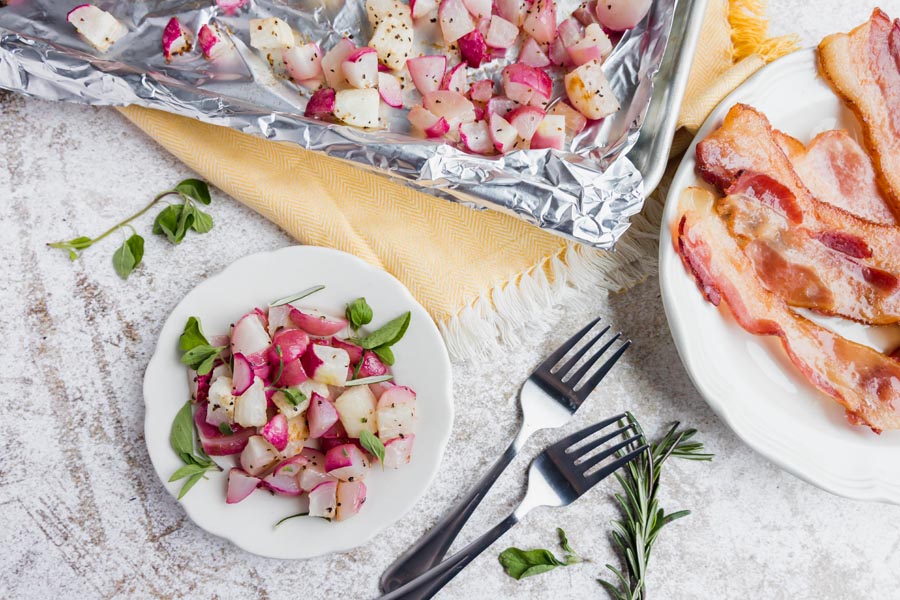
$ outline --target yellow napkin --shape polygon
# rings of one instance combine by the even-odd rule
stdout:
[[[301,149],[293,145],[269,141],[183,117],[138,107],[119,109],[141,129],[212,184],[279,225],[301,243],[339,248],[386,270],[403,282],[439,323],[452,355],[465,358],[482,352],[499,337],[514,336],[517,326],[543,307],[554,303],[562,286],[598,282],[608,289],[622,289],[653,272],[657,218],[640,215],[614,252],[602,252],[575,246],[510,216],[492,211],[476,211],[427,195],[344,162]],[[711,0],[687,93],[681,122],[688,131],[695,130],[718,101],[768,59],[791,48],[790,44],[765,41],[765,23],[758,0]],[[742,42],[732,46],[731,37]]]

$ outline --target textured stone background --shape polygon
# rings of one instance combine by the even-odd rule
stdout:
[[[488,364],[454,364],[457,418],[440,477],[411,514],[363,548],[342,555],[301,562],[285,562],[254,557],[193,526],[154,475],[144,446],[141,377],[165,316],[191,287],[237,258],[293,243],[276,227],[219,193],[214,198],[215,231],[174,248],[147,234],[146,263],[125,283],[114,274],[109,258],[118,241],[109,240],[73,263],[44,243],[99,231],[190,173],[111,110],[56,105],[6,95],[0,96],[0,299],[4,315],[0,320],[0,598],[363,598],[375,596],[379,573],[446,509],[505,446],[516,425],[514,392],[533,364],[597,313],[631,336],[636,343],[570,429],[625,408],[633,410],[652,432],[675,418],[696,427],[716,459],[711,465],[671,461],[662,493],[663,505],[670,510],[691,508],[693,515],[664,530],[652,560],[649,590],[656,598],[894,598],[900,569],[900,507],[847,501],[809,486],[753,453],[712,413],[690,384],[670,339],[655,280],[611,298],[597,292],[570,293],[563,307],[538,318],[555,326]],[[446,588],[441,598],[605,598],[595,581],[605,563],[617,561],[607,540],[613,484],[609,482],[567,509],[536,511]],[[772,0],[770,9],[775,33],[798,31],[807,45],[865,19],[874,2],[867,0]],[[557,525],[568,530],[573,546],[592,561],[517,583],[504,576],[495,555],[507,545],[553,547]],[[462,536],[468,540],[503,516],[519,497],[526,463],[552,436],[538,434],[498,483]],[[882,2],[893,15],[900,14],[900,1]],[[136,225],[147,233],[149,217]]]

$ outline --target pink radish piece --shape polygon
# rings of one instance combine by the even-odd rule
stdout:
[[[300,360],[307,375],[316,381],[327,384],[341,387],[346,383],[350,361],[348,353],[342,349],[319,344],[312,344]]]
[[[526,4],[524,0],[496,0],[497,11],[500,16],[519,27],[523,24],[526,14]]]
[[[597,17],[601,24],[608,29],[614,31],[623,31],[637,25],[648,12],[652,0],[604,0],[597,3]]]
[[[456,41],[463,36],[476,29],[476,24],[462,0],[441,0],[438,11],[438,16],[443,38],[446,44],[450,44]]]
[[[560,38],[557,38],[550,44],[549,57],[553,64],[559,66],[570,66],[572,63],[568,51]]]
[[[339,482],[337,489],[337,507],[336,516],[338,521],[342,521],[350,518],[354,516],[358,513],[366,499],[367,492],[365,484],[361,481],[355,481],[351,482]]]
[[[342,64],[343,73],[348,83],[352,86],[359,89],[370,88],[377,87],[378,60],[376,51],[372,48],[368,47],[357,48],[353,53],[352,52]]]
[[[609,39],[598,24],[592,24],[587,27],[583,38],[573,45],[567,47],[567,49],[572,60],[575,65],[579,66],[592,61],[601,61],[612,51],[612,45]]]
[[[379,95],[384,103],[393,108],[401,108],[403,104],[402,89],[400,81],[397,77],[389,73],[383,72],[377,73]]]
[[[232,394],[238,396],[242,394],[252,385],[254,378],[253,370],[252,366],[245,356],[240,353],[233,354],[233,361]]]
[[[321,483],[309,492],[309,516],[331,519],[335,517],[336,505],[336,495],[338,483],[334,481],[327,481]]]
[[[262,484],[266,487],[279,495],[292,496],[300,495],[303,491],[299,483],[299,476],[302,472],[307,461],[305,457],[301,455],[296,455],[281,462],[276,466],[272,473],[263,479]]]
[[[515,144],[517,137],[517,129],[501,116],[492,113],[489,123],[489,131],[490,137],[495,149],[501,153],[505,153],[511,150]]]
[[[520,106],[520,104],[504,96],[497,96],[492,98],[491,98],[487,105],[487,111],[491,114],[497,114],[506,118],[508,114]]]
[[[194,420],[203,449],[209,456],[222,456],[240,453],[244,450],[250,437],[256,432],[251,428],[232,427],[233,431],[231,435],[224,434],[216,427],[207,423],[205,419],[208,411],[208,403],[198,405],[194,415]]]
[[[409,111],[407,117],[413,126],[424,133],[427,137],[432,138],[441,137],[449,131],[449,126],[446,120],[442,117],[438,117],[420,105],[415,105]]]
[[[359,438],[363,430],[373,434],[377,431],[375,415],[376,398],[368,386],[362,385],[348,388],[335,400],[335,407],[339,414],[341,422],[348,437]]]
[[[321,65],[327,84],[336,90],[342,89],[347,86],[347,82],[343,72],[342,65],[356,49],[354,43],[347,38],[343,38],[321,58]]]
[[[334,112],[335,116],[346,124],[364,128],[377,128],[379,124],[380,96],[377,90],[373,88],[366,89],[346,89],[337,91],[335,98],[335,107]]]
[[[586,117],[565,102],[557,102],[548,113],[563,116],[565,120],[566,136],[571,138],[583,131],[587,123]]]
[[[466,64],[461,62],[450,69],[444,76],[440,89],[452,91],[460,93],[464,93],[467,88],[467,73]]]
[[[542,46],[532,38],[528,38],[523,44],[520,52],[519,61],[529,66],[537,68],[543,68],[549,66],[551,62],[546,52]]]
[[[487,123],[483,121],[475,121],[477,122],[460,123],[459,128],[460,139],[465,149],[471,152],[482,154],[490,154],[493,150],[493,144]]]
[[[240,460],[241,467],[250,475],[257,476],[263,473],[267,470],[276,462],[279,457],[278,451],[267,441],[262,436],[254,435],[248,439],[246,446],[241,453]]]
[[[293,322],[301,329],[311,335],[324,337],[333,335],[343,330],[347,325],[347,320],[342,317],[337,317],[325,314],[315,309],[302,309],[292,308],[290,315]]]
[[[177,17],[171,17],[163,31],[162,40],[163,53],[167,62],[173,58],[191,50],[192,48],[192,37],[190,32],[185,28],[181,24]]]
[[[597,0],[589,0],[578,7],[572,14],[582,25],[586,27],[592,23],[597,23]]]
[[[269,420],[263,427],[259,433],[280,452],[287,446],[288,440],[288,424],[285,415],[278,413]]]
[[[276,370],[280,360],[287,362],[300,358],[305,352],[309,344],[309,337],[307,333],[299,329],[288,329],[277,332],[272,339],[272,343],[267,352],[268,361]]]
[[[296,81],[308,80],[324,76],[322,66],[322,53],[318,45],[314,43],[307,43],[285,49],[282,53],[282,57],[287,71],[291,78]]]
[[[339,415],[333,404],[328,399],[321,396],[317,393],[313,393],[310,400],[310,404],[307,410],[307,416],[309,427],[310,438],[319,438],[339,420]]]
[[[619,110],[619,104],[602,69],[600,62],[595,60],[584,64],[566,75],[564,79],[567,96],[573,107],[590,120],[600,119]]]
[[[582,27],[580,23],[576,19],[569,17],[561,22],[558,26],[558,37],[567,48],[572,46],[581,40],[583,36]]]
[[[489,19],[491,15],[492,7],[492,0],[463,0],[463,3],[469,12],[476,20]]]
[[[531,149],[552,149],[563,150],[565,145],[565,117],[558,115],[547,115],[541,122],[534,134],[531,140]]]
[[[412,19],[421,19],[433,13],[438,5],[436,0],[410,0],[409,5],[411,12]]]
[[[397,385],[392,382],[388,381],[374,384],[369,384],[369,388],[373,393],[377,401],[383,393],[389,389]]]
[[[526,16],[523,26],[524,31],[537,41],[543,43],[548,43],[552,41],[556,35],[557,30],[556,19],[556,9],[553,0],[534,0],[530,7],[527,9]]]
[[[249,3],[249,0],[216,0],[217,6],[224,11],[226,15],[232,15],[236,13],[240,8]]]
[[[385,468],[397,469],[410,462],[415,435],[410,434],[402,438],[395,438],[388,440],[384,443],[385,449],[385,455],[383,464]]]
[[[490,23],[486,39],[487,45],[494,48],[501,48],[505,49],[511,47],[515,42],[518,36],[518,27],[514,24],[500,16],[494,15],[490,19]]]
[[[67,21],[72,24],[83,37],[100,52],[105,52],[118,40],[128,33],[128,29],[108,12],[90,4],[82,4],[72,9],[67,15]]]
[[[305,116],[313,118],[326,118],[332,116],[334,111],[336,94],[335,90],[331,88],[323,88],[314,93],[308,102],[305,112]],[[291,307],[290,310],[296,310]]]
[[[378,435],[383,441],[398,437],[404,437],[414,432],[415,426],[415,407],[416,395],[414,391],[407,387],[401,386],[395,386],[384,392],[378,400],[376,411],[376,415],[379,431]]]
[[[294,387],[299,385],[306,381],[308,377],[299,358],[292,361],[285,362],[281,371],[280,375],[277,380],[270,382],[279,387]],[[270,372],[273,377],[278,374],[278,366],[274,365],[270,367]]]
[[[223,55],[231,46],[216,25],[212,24],[204,24],[199,30],[197,38],[198,44],[204,57],[211,60]]]
[[[265,324],[257,312],[252,312],[245,315],[238,321],[233,330],[231,340],[231,354],[243,354],[253,366],[265,363],[265,353],[270,344],[270,339],[266,330]]]
[[[264,425],[267,421],[266,409],[268,404],[266,394],[264,381],[259,377],[254,377],[253,383],[246,391],[235,399],[234,416],[234,421],[243,427],[255,427]]]
[[[333,347],[345,350],[348,354],[350,361],[350,365],[357,363],[362,357],[364,350],[359,346],[336,337],[332,337],[329,341],[329,344]]]
[[[337,421],[321,435],[323,450],[328,449],[324,447],[328,439],[340,439],[344,440],[348,437],[347,433],[341,422]],[[343,441],[340,443],[349,443],[348,441]]]
[[[439,89],[444,76],[447,64],[447,60],[445,56],[439,55],[430,55],[409,59],[407,61],[407,66],[414,85],[423,96]]]
[[[369,467],[368,461],[362,451],[355,444],[345,444],[329,449],[325,456],[325,469],[328,474],[343,481],[354,481],[363,478],[367,472]]]
[[[425,108],[437,116],[445,118],[448,124],[452,128],[456,128],[460,123],[471,122],[475,120],[475,115],[474,106],[463,94],[446,90],[438,90],[425,95],[423,100]]]
[[[362,364],[359,370],[359,378],[369,377],[383,375],[387,372],[387,368],[374,352],[366,350],[362,357]]]
[[[488,79],[484,79],[475,82],[470,86],[469,95],[472,100],[486,103],[493,97],[494,91],[494,85],[492,80]]]
[[[234,504],[239,502],[249,496],[252,492],[258,488],[261,483],[260,479],[249,474],[238,468],[232,468],[229,472],[227,485],[226,500],[226,504]]]
[[[529,106],[524,106],[516,109],[508,115],[508,120],[516,130],[521,138],[530,141],[545,116],[545,112],[537,107]]]
[[[476,29],[459,38],[457,42],[462,59],[472,68],[477,68],[484,62],[490,60],[490,53],[483,34]]]
[[[254,48],[262,50],[279,49],[288,48],[294,44],[294,35],[289,25],[284,21],[276,17],[271,17],[262,19],[252,19],[249,21],[250,39],[250,45]]]
[[[305,491],[310,491],[316,487],[320,483],[328,481],[337,481],[333,478],[325,473],[325,454],[311,448],[304,448],[300,453],[307,461],[303,470],[298,478],[301,489]]]
[[[194,402],[202,402],[206,400],[208,395],[211,379],[211,374],[199,375],[192,369],[188,369],[188,374],[189,386],[191,397]]]
[[[536,100],[549,100],[552,92],[552,81],[545,71],[527,65],[523,63],[515,63],[504,68],[502,72],[502,83],[506,97],[523,104],[528,104]]]

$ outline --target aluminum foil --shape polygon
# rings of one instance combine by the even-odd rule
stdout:
[[[453,146],[413,137],[403,110],[383,107],[386,130],[370,131],[303,118],[308,94],[278,73],[263,54],[249,46],[249,19],[276,16],[286,20],[302,38],[315,41],[326,50],[346,34],[362,46],[371,36],[363,0],[253,0],[235,15],[225,15],[212,0],[135,2],[122,0],[103,0],[95,3],[127,25],[129,33],[101,55],[66,22],[66,13],[80,1],[38,0],[11,0],[0,11],[0,87],[42,99],[117,106],[134,104],[188,116],[273,140],[285,141],[369,168],[425,192],[477,208],[489,208],[508,212],[548,231],[599,248],[611,248],[643,205],[643,188],[641,175],[625,155],[636,141],[651,98],[652,79],[661,64],[677,0],[655,0],[645,20],[620,38],[603,67],[623,108],[617,114],[591,124],[563,150],[521,150],[497,157],[474,156]],[[203,23],[215,22],[230,37],[235,49],[228,57],[207,62],[196,52],[165,62],[160,44],[162,29],[173,15],[195,33]],[[495,75],[516,57],[512,54],[490,63],[469,77]],[[560,0],[557,5],[560,18],[579,7],[579,0]],[[554,101],[564,96],[561,71],[554,76]],[[428,45],[428,32],[417,31],[417,43]]]

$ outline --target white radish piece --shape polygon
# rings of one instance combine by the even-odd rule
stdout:
[[[253,366],[265,363],[265,354],[270,344],[270,339],[264,323],[257,312],[250,312],[242,317],[234,327],[231,339],[231,355],[242,354],[247,358]]]
[[[330,449],[325,455],[325,467],[326,473],[343,481],[355,481],[364,478],[369,468],[369,463],[364,453],[354,444],[341,444]]]
[[[241,466],[245,472],[251,475],[256,476],[260,475],[270,468],[279,459],[279,453],[272,445],[261,436],[255,435],[250,437],[240,457],[240,462]]]
[[[279,413],[274,416],[264,425],[260,431],[261,435],[280,452],[284,450],[288,442],[288,424],[287,419],[284,414]]]
[[[497,10],[498,14],[506,20],[514,24],[520,28],[524,22],[526,15],[526,4],[524,0],[496,0]]]
[[[547,115],[541,122],[531,139],[531,149],[552,149],[563,150],[565,145],[565,118],[560,115]]]
[[[551,114],[560,115],[565,118],[566,137],[571,138],[583,131],[587,123],[586,117],[566,103],[561,101],[554,105],[549,112]]]
[[[538,42],[545,43],[551,42],[556,36],[557,28],[555,4],[553,0],[535,0],[527,10],[525,20],[523,24],[523,30]]]
[[[301,489],[305,491],[310,491],[321,483],[330,481],[334,482],[336,479],[326,474],[325,469],[325,455],[317,450],[310,448],[304,448],[300,454],[307,459],[304,469],[298,478]]]
[[[511,150],[515,144],[518,136],[516,128],[512,125],[502,116],[495,114],[491,114],[489,122],[489,131],[490,137],[495,149],[501,153],[505,153]]]
[[[487,45],[493,48],[509,48],[514,44],[518,36],[518,27],[513,23],[497,15],[493,15],[490,19],[490,23],[486,39]]]
[[[358,513],[366,499],[367,490],[365,484],[361,481],[354,481],[352,482],[339,482],[337,489],[337,501],[336,520],[341,521],[351,518]]]
[[[412,18],[418,20],[429,16],[433,14],[438,5],[437,0],[410,0],[409,5]]]
[[[295,388],[311,399],[313,393],[317,393],[322,397],[328,399],[331,397],[331,392],[327,384],[322,383],[310,379],[295,387]]]
[[[320,62],[326,82],[332,88],[339,90],[344,88],[348,85],[344,75],[342,65],[356,49],[356,47],[353,42],[346,38],[342,38],[337,44],[322,57]]]
[[[603,26],[613,31],[622,31],[634,27],[642,20],[649,10],[652,0],[603,0],[597,3],[597,18]]]
[[[282,53],[282,56],[287,72],[293,80],[298,82],[318,78],[324,75],[322,67],[322,52],[318,45],[314,43],[307,43],[285,49]],[[283,309],[286,305],[270,308],[270,315],[274,309]]]
[[[261,19],[251,19],[249,23],[250,29],[250,45],[255,48],[263,50],[288,48],[294,44],[294,37],[293,32],[288,24],[284,21],[276,17]]]
[[[467,86],[467,69],[465,63],[461,62],[456,65],[446,72],[443,78],[440,89],[452,91],[459,93],[465,93]]]
[[[319,438],[331,428],[339,419],[339,415],[333,404],[328,399],[316,394],[312,394],[307,412],[307,417],[309,428],[309,433],[311,438]]]
[[[307,421],[305,415],[301,415],[287,419],[288,427],[288,441],[287,445],[283,451],[281,451],[282,456],[293,456],[298,454],[302,451],[309,436]]]
[[[296,418],[301,415],[307,410],[310,401],[308,395],[302,394],[306,399],[295,405],[288,400],[286,394],[280,390],[271,395],[271,400],[283,415],[288,419]]]
[[[203,55],[206,59],[213,60],[223,55],[230,50],[233,46],[222,33],[215,24],[204,24],[198,32],[197,41]]]
[[[536,101],[541,102],[549,100],[552,92],[552,80],[543,70],[531,67],[523,63],[514,63],[504,68],[501,77],[504,92],[507,97],[522,104],[529,104]]]
[[[390,18],[402,18],[407,20],[411,18],[411,8],[404,3],[397,0],[366,0],[365,6],[368,19],[373,28],[377,27],[383,21]]]
[[[438,16],[443,38],[446,44],[451,44],[463,36],[476,29],[476,23],[464,4],[462,0],[441,0],[438,12]]]
[[[530,141],[545,116],[545,112],[537,107],[529,106],[524,106],[516,109],[507,116],[508,120],[516,130],[519,136],[524,139]]]
[[[360,346],[343,340],[337,337],[332,337],[328,342],[332,347],[344,349],[348,353],[351,363],[354,364],[361,359],[364,351]]]
[[[475,113],[474,106],[463,94],[446,90],[438,90],[425,95],[423,99],[425,108],[435,115],[445,119],[451,129],[455,129],[461,123],[475,122]]]
[[[323,88],[325,85],[324,73],[323,75],[314,78],[301,80],[297,81],[298,84],[307,90],[315,92]]]
[[[268,323],[267,329],[270,337],[274,337],[281,329],[292,329],[296,327],[290,318],[290,311],[292,307],[288,304],[281,305],[269,308],[267,317]]]
[[[459,131],[460,139],[465,149],[471,152],[479,154],[490,154],[493,150],[493,144],[488,125],[485,121],[465,122],[459,125]]]
[[[402,87],[399,79],[395,76],[386,72],[378,72],[378,91],[382,101],[389,106],[393,108],[402,108],[403,104]]]
[[[561,40],[564,46],[568,48],[580,41],[583,37],[582,25],[575,19],[570,17],[561,22],[558,26],[558,36]]]
[[[374,435],[378,429],[375,416],[376,398],[367,385],[361,385],[348,388],[336,399],[334,405],[339,414],[341,422],[348,436],[352,438],[359,438],[363,430],[368,431]]]
[[[239,502],[249,496],[252,492],[258,488],[261,483],[260,479],[249,474],[238,468],[232,468],[229,472],[227,485],[226,500],[226,504],[234,504]]]
[[[537,68],[544,68],[550,65],[551,62],[544,48],[532,38],[528,38],[522,46],[519,57],[519,61],[529,66]]]
[[[347,379],[350,361],[348,353],[343,349],[317,344],[311,344],[301,359],[302,366],[309,377],[324,384],[343,387]]]
[[[72,24],[83,37],[100,52],[105,52],[116,42],[128,33],[128,29],[111,14],[91,4],[82,4],[72,9],[67,15],[67,21]]]
[[[436,138],[441,137],[449,131],[449,125],[444,117],[438,117],[420,105],[414,105],[407,114],[407,118],[414,127],[422,132],[429,138]]]
[[[300,309],[292,307],[290,315],[292,321],[301,329],[311,335],[323,337],[334,335],[342,331],[346,327],[348,322],[345,318],[330,315],[315,309],[304,308]]]
[[[299,476],[306,462],[306,458],[301,455],[296,455],[281,462],[276,466],[272,473],[265,477],[262,482],[263,485],[277,494],[287,496],[299,496],[303,491],[299,483]]]
[[[266,410],[267,406],[267,400],[265,392],[265,384],[261,378],[255,377],[251,386],[242,394],[236,397],[235,401],[234,416],[234,421],[243,427],[258,427],[266,424],[267,420]]]
[[[412,51],[413,43],[413,32],[411,19],[407,17],[400,18],[394,17],[387,17],[378,24],[369,42],[369,46],[376,49],[379,61],[390,69],[395,70],[401,70]]]
[[[220,376],[215,379],[210,386],[208,392],[208,406],[206,420],[207,423],[217,426],[221,423],[231,423],[234,419],[234,412],[236,400],[232,390],[232,378],[225,376]]]
[[[331,519],[335,517],[336,505],[336,494],[338,485],[336,481],[327,481],[321,483],[309,492],[309,516]]]
[[[471,15],[477,20],[488,19],[491,17],[492,5],[492,0],[463,0],[463,3]]]
[[[409,434],[402,438],[394,438],[384,442],[385,450],[385,454],[383,464],[385,468],[397,469],[410,462],[415,435]]]
[[[580,66],[591,61],[602,61],[612,50],[612,45],[609,39],[599,24],[592,24],[587,27],[583,38],[573,45],[566,47],[574,65]]]
[[[430,55],[413,58],[406,61],[409,72],[415,87],[423,96],[431,92],[439,90],[442,82],[447,65],[447,58],[442,55]]]
[[[494,85],[492,80],[488,79],[484,79],[475,82],[470,86],[469,95],[472,100],[475,101],[486,103],[494,96]]]
[[[326,118],[332,116],[335,108],[336,93],[334,89],[330,88],[325,88],[317,91],[312,95],[307,104],[305,111],[305,116],[312,118]],[[295,310],[291,307],[290,310]]]
[[[179,56],[192,49],[192,34],[184,27],[183,27],[177,17],[171,17],[163,31],[162,40],[163,55],[168,63],[174,57]]]
[[[376,409],[376,416],[378,424],[378,436],[382,441],[413,434],[415,429],[415,410],[416,394],[411,389],[401,386],[394,386],[383,393],[378,401]]]
[[[561,39],[557,37],[549,46],[549,57],[552,63],[553,64],[559,66],[568,66],[572,65],[571,58]]]
[[[575,69],[565,76],[565,87],[567,96],[573,107],[589,119],[593,120],[600,119],[619,110],[620,106],[603,71],[599,61],[591,61]]]
[[[377,88],[378,62],[377,53],[373,48],[367,47],[363,47],[355,50],[342,64],[342,68],[344,76],[349,84],[358,89]]]
[[[496,96],[491,98],[487,105],[487,110],[489,114],[497,114],[506,118],[508,114],[520,106],[519,103],[504,96]]]
[[[457,44],[462,58],[471,68],[477,68],[484,62],[491,60],[491,54],[482,32],[476,29],[457,39]]]

